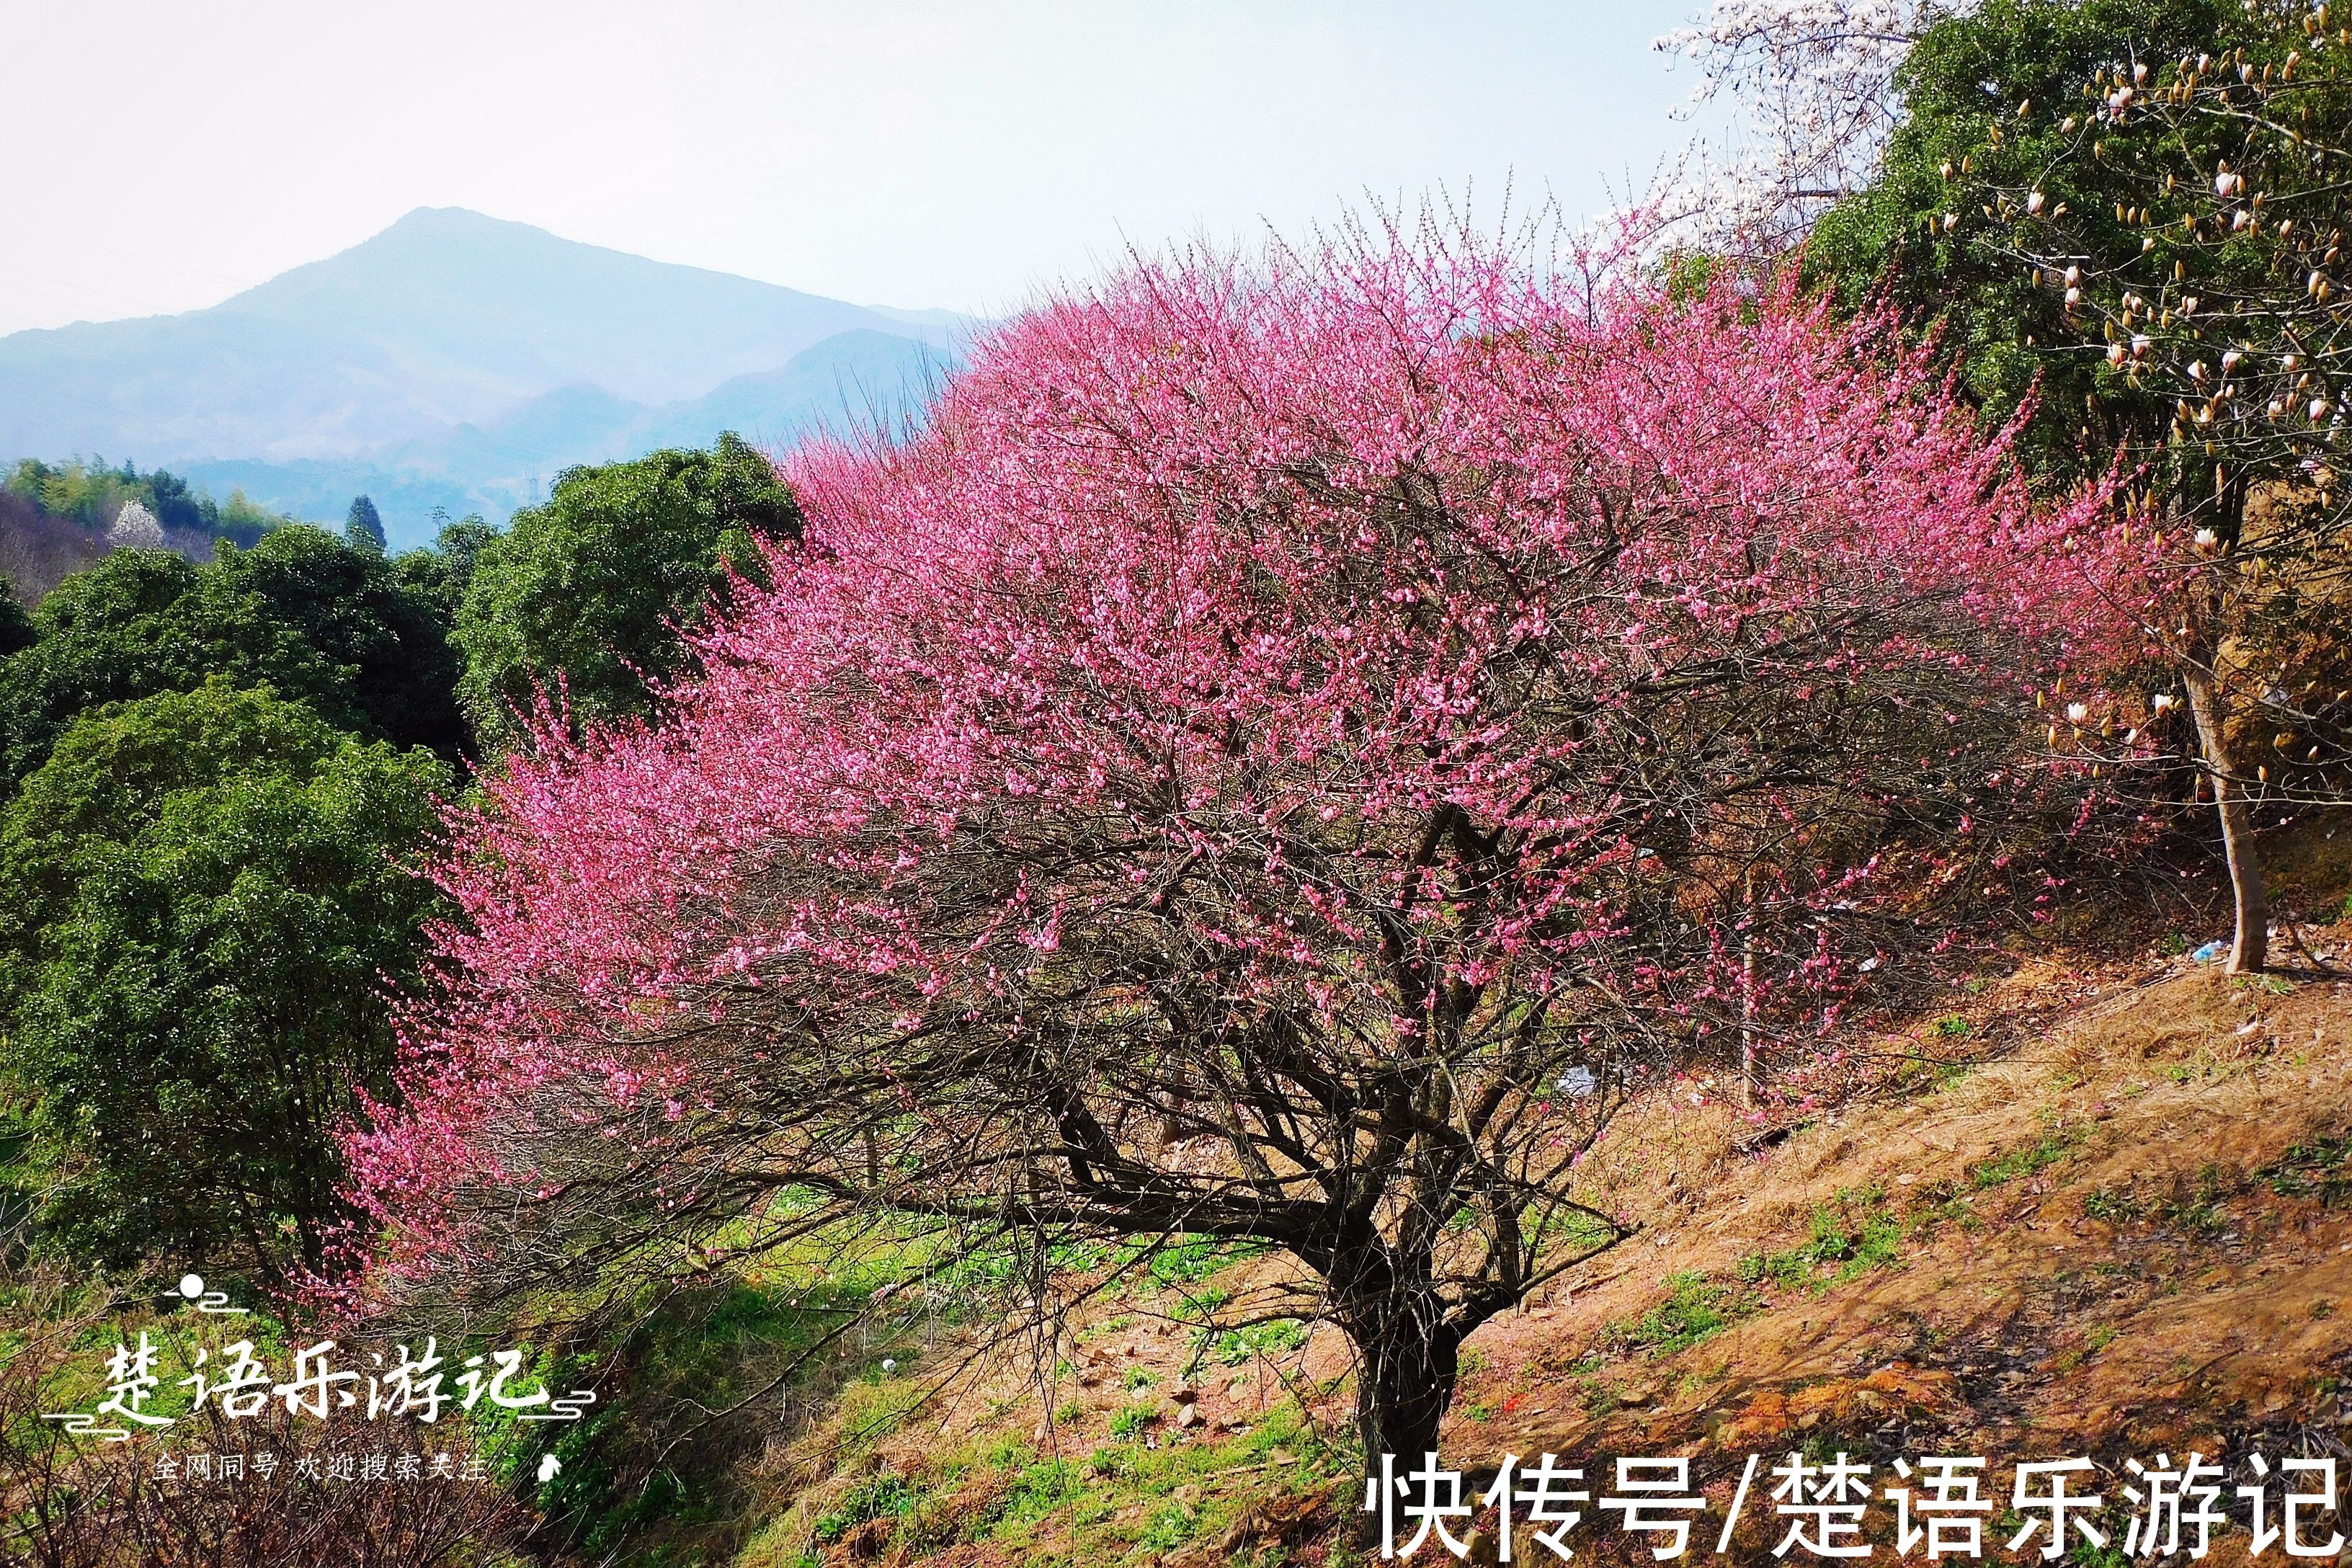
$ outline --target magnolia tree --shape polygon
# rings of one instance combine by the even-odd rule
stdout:
[[[165,540],[161,526],[153,513],[140,501],[133,500],[125,502],[105,533],[110,545],[119,548],[158,549],[164,547]]]
[[[1995,68],[1979,47],[1957,68],[1971,81],[1990,71],[1975,114],[1955,119],[1914,155],[1938,158],[1939,199],[1915,218],[1923,242],[1965,250],[1973,265],[2039,282],[2044,334],[2025,340],[2083,398],[2074,416],[2122,441],[2138,464],[2134,500],[2167,539],[2161,615],[2150,616],[2146,637],[2168,669],[2117,714],[2137,744],[2186,702],[2190,744],[2217,809],[2236,902],[2231,970],[2261,970],[2268,961],[2268,899],[2253,847],[2254,807],[2342,800],[2352,749],[2352,669],[2343,660],[2352,558],[2345,406],[2352,381],[2352,297],[2343,247],[2352,218],[2344,176],[2352,153],[2352,34],[2322,5],[2180,1],[2143,8],[2061,6],[2012,6],[2038,46]]]
[[[1843,323],[1788,297],[1674,299],[1547,269],[1528,250],[1363,235],[1258,260],[1147,265],[999,330],[903,445],[812,452],[789,475],[810,521],[698,643],[700,677],[671,691],[666,722],[570,739],[558,722],[486,784],[442,876],[467,919],[441,933],[449,988],[415,1016],[405,1107],[351,1141],[352,1170],[382,1230],[362,1295],[456,1289],[479,1300],[594,1267],[689,1270],[891,1215],[913,1271],[1006,1240],[1202,1236],[1280,1249],[1299,1266],[1286,1311],[1334,1323],[1353,1345],[1365,1455],[1433,1449],[1467,1333],[1627,1233],[1576,1170],[1615,1110],[1680,1066],[1770,1042],[1837,1041],[1860,989],[1926,970],[1963,900],[2043,895],[2044,868],[2011,863],[2003,834],[2078,788],[2018,722],[2040,680],[2134,651],[2130,552],[2094,494],[2046,510],[1886,322]]]
[[[1672,220],[1673,233],[1707,248],[1778,255],[1802,238],[1815,215],[1874,178],[1880,151],[1901,117],[1897,74],[1917,39],[1936,20],[1973,9],[1972,0],[1716,0],[1694,24],[1658,38],[1654,47],[1688,58],[1701,73],[1693,105],[1723,121],[1695,145],[1651,199],[1652,211]]]

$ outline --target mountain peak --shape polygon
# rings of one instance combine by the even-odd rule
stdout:
[[[485,426],[559,388],[584,386],[622,403],[657,406],[691,401],[736,378],[773,373],[815,344],[844,332],[868,331],[939,346],[956,342],[966,323],[929,312],[887,312],[711,270],[655,261],[460,207],[418,207],[357,246],[288,271],[208,310],[0,338],[0,457],[103,451],[170,465],[210,459],[339,459],[432,438],[464,425]]]

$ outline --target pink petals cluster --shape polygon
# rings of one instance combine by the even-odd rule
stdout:
[[[664,723],[571,740],[553,723],[485,786],[439,876],[464,912],[438,938],[449,984],[415,1016],[404,1102],[349,1139],[354,1190],[382,1226],[392,1270],[462,1257],[470,1234],[461,1195],[505,1181],[536,1192],[529,1130],[557,1115],[550,1089],[688,1127],[757,1062],[680,1052],[681,1033],[780,1000],[887,1066],[893,1042],[969,1030],[1011,1038],[1082,987],[1096,1019],[1116,1011],[1139,931],[1207,976],[1232,1016],[1307,1019],[1333,1068],[1480,1047],[1482,1008],[1604,992],[1688,1014],[1722,973],[1728,927],[1643,889],[1736,822],[1737,768],[1769,764],[1768,740],[1683,753],[1701,697],[1750,730],[1759,704],[1827,705],[1895,670],[2010,690],[2134,645],[2130,617],[2107,611],[2136,566],[2100,493],[2039,503],[2012,471],[2006,432],[1986,433],[1882,318],[1843,322],[1800,299],[1673,294],[1509,247],[1374,234],[1258,258],[1146,263],[995,331],[910,440],[811,448],[789,465],[811,527],[698,642],[704,674],[671,690]],[[1786,981],[1828,993],[1853,978],[1815,942]],[[1818,885],[1843,890],[1869,868],[1825,864]]]

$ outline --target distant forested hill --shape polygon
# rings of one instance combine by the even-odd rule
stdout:
[[[296,519],[254,503],[242,490],[231,489],[224,503],[182,477],[162,469],[142,472],[130,461],[111,468],[101,461],[51,463],[26,458],[0,471],[0,576],[21,604],[30,606],[67,575],[99,559],[123,538],[109,536],[129,507],[137,506],[152,521],[155,535],[131,542],[162,543],[200,560],[210,557],[215,542],[225,538],[247,546]]]

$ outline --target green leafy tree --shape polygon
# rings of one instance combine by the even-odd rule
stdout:
[[[405,551],[392,559],[394,576],[403,585],[431,606],[445,624],[455,626],[457,611],[471,583],[482,552],[500,533],[478,514],[469,514],[462,519],[442,521],[433,547]]]
[[[386,534],[378,510],[371,498],[363,494],[354,498],[348,510],[344,526],[344,540],[355,547],[372,550],[380,554],[387,549]]]
[[[757,573],[761,560],[754,541],[797,538],[802,520],[794,498],[762,455],[730,432],[709,451],[665,450],[635,461],[572,469],[559,477],[548,503],[516,514],[509,531],[482,548],[454,631],[466,659],[459,697],[486,746],[509,736],[512,714],[560,682],[573,718],[594,722],[646,715],[653,705],[649,686],[678,671],[680,628],[693,626],[732,572]]]
[[[203,567],[166,552],[120,551],[63,581],[32,615],[36,641],[0,667],[0,764],[12,781],[37,768],[66,725],[90,708],[165,690],[192,689],[216,673],[238,686],[268,685],[289,698],[305,700],[331,722],[403,745],[422,744],[454,756],[464,735],[453,697],[457,664],[436,605],[402,583],[385,559],[305,525],[273,531],[250,551],[227,547]]]
[[[30,616],[6,582],[0,582],[0,659],[30,645],[36,638]]]
[[[2095,356],[2082,354],[2062,294],[1986,235],[2003,217],[1992,187],[2019,188],[2042,193],[2037,221],[2060,216],[2095,227],[2106,245],[2137,248],[2142,236],[2102,227],[2118,195],[2116,169],[2096,159],[2072,157],[2088,121],[2081,89],[2127,50],[2196,51],[2242,15],[2236,0],[1992,0],[1970,14],[1948,18],[1925,32],[1896,75],[1905,115],[1889,140],[1878,180],[1821,216],[1801,260],[1808,284],[1832,290],[1852,309],[1882,299],[1903,309],[1921,331],[1934,336],[1991,423],[2008,418],[2031,392],[2040,400],[2025,454],[2044,474],[2063,481],[2106,468],[2118,443],[2144,440],[2151,427],[2148,405],[2096,395]]]
[[[2341,799],[2352,763],[2352,536],[2344,405],[2352,379],[2352,308],[2342,249],[2352,210],[2352,29],[2332,26],[2326,7],[2264,0],[1997,0],[1927,32],[1904,70],[1909,119],[1895,136],[1880,184],[1824,217],[1807,266],[1851,297],[1885,287],[1945,331],[1981,400],[2004,413],[2038,383],[2044,467],[2060,475],[2126,455],[2137,480],[2130,500],[2169,548],[2171,592],[2146,626],[2156,683],[2185,693],[2189,732],[2168,742],[2197,764],[2196,795],[2212,800],[2234,900],[2233,972],[2268,963],[2269,899],[2254,846],[2259,808]],[[2163,692],[2112,709],[2100,729],[2169,732],[2180,704]],[[2108,733],[2068,742],[2121,751]]]
[[[322,1232],[339,1216],[332,1127],[355,1108],[354,1089],[384,1089],[394,1051],[383,978],[411,973],[438,895],[400,863],[425,845],[453,775],[431,752],[361,741],[331,726],[306,706],[215,680],[186,692],[163,692],[78,718],[0,817],[0,1065],[30,1110],[30,1179],[41,1229],[72,1249],[116,1265],[158,1256],[194,1268],[226,1265],[276,1275],[319,1259]]]

